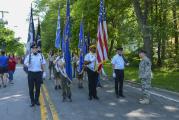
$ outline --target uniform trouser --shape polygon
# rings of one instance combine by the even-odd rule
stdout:
[[[88,81],[89,95],[89,97],[97,97],[97,92],[96,88],[98,77],[98,73],[93,71],[88,68],[87,67]]]
[[[29,93],[31,101],[31,103],[39,102],[40,89],[41,85],[42,77],[42,72],[30,72],[29,70],[28,75],[28,79]],[[35,88],[35,96],[34,93],[34,86]]]
[[[116,95],[123,95],[123,88],[124,74],[124,70],[121,70],[115,69],[116,78],[115,79],[115,91]]]
[[[151,78],[141,78],[142,92],[143,98],[150,99],[150,94],[151,82]]]
[[[54,74],[54,66],[53,62],[49,62],[49,76],[51,79],[52,72],[52,70]]]
[[[63,75],[59,75],[61,76],[61,83],[62,87],[61,85],[62,89],[62,94],[63,98],[66,98],[67,97],[71,99],[71,91],[70,86],[68,82],[67,77],[66,79]]]
[[[75,79],[76,75],[76,71],[77,67],[76,69],[76,63],[74,63],[73,66],[73,76]]]

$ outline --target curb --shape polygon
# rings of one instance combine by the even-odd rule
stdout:
[[[169,94],[172,94],[176,96],[179,96],[179,92],[176,92],[164,89],[155,87],[152,87],[153,90],[157,92],[157,91],[160,92],[165,92]],[[140,87],[140,83],[135,82],[130,80],[125,80],[123,81],[132,86],[139,87]],[[113,80],[114,78],[110,76],[108,76],[109,81],[110,80]]]
[[[170,91],[165,89],[154,87],[151,88],[155,91],[164,92],[165,92],[169,94],[173,94],[174,95],[179,96],[179,93],[178,92]],[[140,84],[139,83],[128,80],[126,80],[124,81],[130,84],[133,84],[135,86],[140,86]]]

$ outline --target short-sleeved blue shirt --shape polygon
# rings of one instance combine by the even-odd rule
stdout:
[[[6,56],[2,56],[1,54],[0,59],[0,67],[7,67],[8,65],[8,57]]]

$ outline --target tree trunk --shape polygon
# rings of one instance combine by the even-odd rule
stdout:
[[[143,13],[141,8],[140,1],[140,0],[133,0],[133,4],[134,8],[137,18],[138,23],[141,29],[141,31],[143,36],[144,46],[145,51],[146,49],[147,55],[151,60],[152,56],[152,47],[151,32],[150,27],[147,21],[148,18],[149,6],[150,5],[149,0],[144,0],[144,11]]]
[[[172,8],[173,14],[173,18],[174,30],[175,44],[175,51],[176,57],[178,54],[179,49],[178,46],[179,43],[178,40],[177,25],[177,20],[176,9],[176,5],[173,5],[173,10]]]
[[[156,29],[156,34],[157,48],[158,48],[157,51],[157,57],[158,55],[157,59],[158,57],[157,62],[157,66],[160,67],[162,66],[161,55],[161,41],[159,33],[159,19],[158,19],[160,15],[161,14],[157,11],[159,10],[158,7],[158,0],[155,0],[155,24],[157,31]]]
[[[166,48],[167,34],[166,25],[167,27],[167,17],[166,19],[167,13],[167,9],[164,10],[164,4],[166,3],[161,2],[162,8],[161,8],[163,13],[162,16],[162,20],[161,24],[162,22],[161,27],[163,28],[162,33],[162,37],[161,35],[162,41],[162,50],[161,54],[162,64],[164,62],[166,55]]]

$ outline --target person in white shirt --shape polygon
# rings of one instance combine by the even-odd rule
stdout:
[[[98,78],[98,73],[95,69],[96,59],[96,47],[97,46],[93,45],[91,46],[90,47],[90,51],[89,53],[85,55],[84,61],[84,65],[85,64],[87,68],[88,80],[89,96],[89,100],[92,100],[92,98],[99,100],[99,96],[98,98],[97,93],[96,86]]]
[[[41,54],[37,52],[37,47],[34,43],[31,47],[32,51],[32,53],[25,58],[24,65],[26,65],[28,68],[28,81],[29,93],[31,101],[31,106],[32,108],[35,104],[39,106],[40,105],[39,101],[40,89],[42,81],[42,75],[45,69],[45,66],[46,62],[42,55]],[[35,88],[35,94],[34,91],[34,86]]]
[[[124,71],[125,65],[129,65],[128,61],[127,61],[123,55],[123,48],[117,48],[117,50],[116,55],[112,58],[112,62],[111,62],[113,66],[113,68],[115,75],[115,90],[116,96],[117,98],[121,97],[125,97],[123,94],[123,87],[124,75]]]

